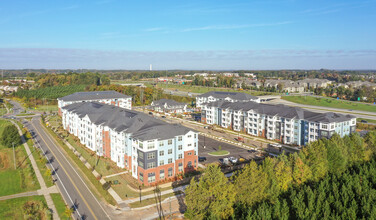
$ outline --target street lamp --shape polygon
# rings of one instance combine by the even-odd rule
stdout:
[[[141,202],[141,186],[139,186],[139,190],[140,194],[139,193],[140,197],[140,204]]]

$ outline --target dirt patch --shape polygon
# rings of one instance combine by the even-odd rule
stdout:
[[[9,162],[10,164],[9,158],[7,154],[3,152],[0,152],[0,170],[5,170],[9,168]]]

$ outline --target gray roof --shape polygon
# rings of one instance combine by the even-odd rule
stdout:
[[[246,93],[228,92],[216,91],[212,91],[200,95],[197,97],[207,97],[211,96],[220,99],[230,98],[234,100],[255,100],[259,98]]]
[[[77,92],[64,97],[58,98],[58,100],[69,101],[75,101],[94,100],[105,99],[124,98],[131,98],[131,96],[128,96],[115,91],[94,91],[90,92]]]
[[[166,99],[159,99],[161,100],[153,101],[151,105],[154,106],[164,106],[166,104],[169,106],[184,106],[188,104],[184,103],[181,103],[174,100]]]
[[[203,104],[208,106],[221,108],[224,109],[229,109],[237,111],[241,110],[244,111],[248,111],[253,110],[259,114],[263,114],[273,116],[278,116],[286,118],[293,118],[305,120],[312,122],[320,122],[327,123],[347,121],[355,117],[351,115],[347,115],[330,112],[326,113],[317,113],[313,112],[297,107],[293,107],[280,104],[276,105],[266,104],[262,104],[254,102],[237,102],[219,101]]]
[[[132,134],[133,137],[142,140],[159,139],[163,140],[172,138],[179,135],[183,135],[193,130],[177,124],[170,124],[168,123],[150,116],[143,113],[114,106],[95,102],[82,102],[78,103],[75,103],[62,108],[77,114],[81,119],[87,115],[94,124],[103,126],[107,126],[118,132],[125,131]]]

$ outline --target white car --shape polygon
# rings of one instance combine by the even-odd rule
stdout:
[[[234,164],[238,162],[238,159],[234,157],[229,157],[228,160],[232,163]]]

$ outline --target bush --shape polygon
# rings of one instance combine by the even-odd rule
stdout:
[[[18,130],[16,126],[12,124],[5,127],[1,135],[0,141],[4,146],[8,147],[12,147],[14,142],[15,147],[16,146],[22,143],[21,138],[21,137],[18,132]]]

